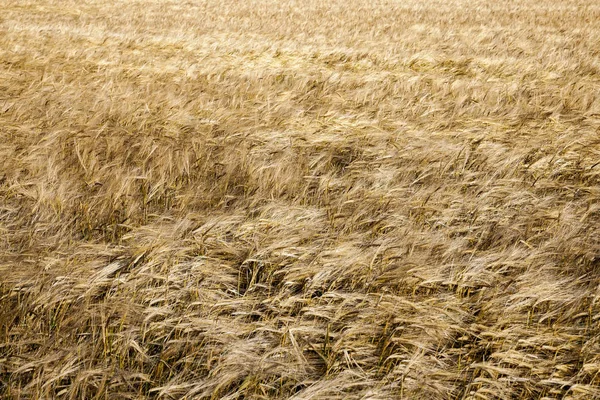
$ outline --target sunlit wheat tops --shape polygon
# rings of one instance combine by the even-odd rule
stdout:
[[[600,6],[593,0],[436,1],[430,0],[280,0],[126,1],[0,0],[0,399],[184,399],[595,399],[600,395]]]

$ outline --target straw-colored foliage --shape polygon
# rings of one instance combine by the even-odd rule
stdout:
[[[423,0],[138,0],[0,0],[0,398],[137,399],[517,399],[588,399],[600,396],[600,3],[592,0],[517,0],[511,1]]]

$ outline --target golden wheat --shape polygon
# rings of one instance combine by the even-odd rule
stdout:
[[[0,0],[0,398],[318,399],[583,399],[600,397],[600,5],[593,0],[438,1],[357,0],[143,1]]]

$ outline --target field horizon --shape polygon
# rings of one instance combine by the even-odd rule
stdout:
[[[589,0],[442,1],[348,0],[265,0],[139,1],[0,0],[0,398],[5,399],[585,399],[600,398],[600,3]]]

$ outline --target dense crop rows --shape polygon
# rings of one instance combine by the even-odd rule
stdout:
[[[0,0],[0,398],[320,399],[511,399],[600,398],[600,4],[591,0],[438,1],[352,0],[264,0],[132,1]]]

